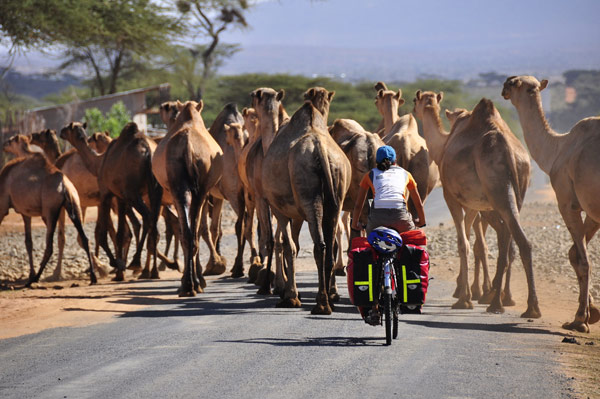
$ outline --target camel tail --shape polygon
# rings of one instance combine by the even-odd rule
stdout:
[[[316,148],[319,161],[322,167],[322,170],[325,178],[324,191],[324,195],[337,209],[339,206],[337,197],[335,194],[335,187],[332,174],[329,160],[326,152],[319,138],[316,138],[314,142]]]
[[[81,208],[78,194],[75,187],[69,179],[65,176],[63,177],[64,193],[64,207],[70,219],[73,221],[77,220],[81,222],[82,218]]]
[[[518,209],[521,208],[525,193],[521,193],[521,188],[519,184],[518,177],[517,165],[515,157],[511,151],[506,150],[504,154],[510,169],[510,177],[514,192],[517,203]],[[508,148],[508,143],[506,143],[505,148]]]
[[[190,179],[190,187],[194,195],[199,195],[200,191],[199,183],[201,178],[201,174],[197,164],[194,160],[192,154],[191,148],[188,148],[184,153],[184,159],[186,170],[188,171],[188,175]]]

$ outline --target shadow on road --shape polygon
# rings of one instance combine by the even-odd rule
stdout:
[[[563,336],[563,334],[545,329],[534,327],[523,326],[518,323],[501,323],[497,324],[477,323],[453,322],[432,321],[426,320],[421,321],[413,320],[401,320],[401,323],[426,327],[430,328],[445,329],[472,330],[507,333],[516,334],[514,333],[525,334],[542,334]]]
[[[239,340],[220,340],[215,342],[228,343],[263,344],[265,345],[289,347],[340,347],[373,346],[380,346],[385,344],[385,336],[360,338],[354,337],[337,337],[318,337],[293,339],[289,338],[259,338]]]

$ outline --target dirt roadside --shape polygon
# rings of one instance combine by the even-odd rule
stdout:
[[[128,281],[121,283],[110,282],[110,278],[103,278],[98,285],[89,286],[82,257],[71,228],[67,228],[67,247],[65,257],[65,274],[68,280],[57,282],[42,282],[33,289],[22,289],[22,282],[28,271],[27,258],[23,243],[22,222],[18,215],[10,214],[0,230],[0,339],[34,333],[50,328],[71,326],[76,327],[108,322],[116,316],[158,303],[177,302],[177,295],[148,295],[140,297],[138,288],[142,285],[152,287],[152,281],[140,281],[128,274]],[[533,246],[536,286],[543,318],[533,322],[549,330],[560,332],[566,337],[575,339],[579,344],[562,343],[558,338],[554,349],[563,365],[566,375],[573,379],[574,396],[584,398],[600,397],[600,324],[593,325],[591,334],[571,333],[560,328],[564,322],[571,321],[577,307],[578,290],[575,276],[566,256],[571,241],[553,201],[551,196],[547,201],[525,204],[521,217],[525,231]],[[436,278],[454,282],[459,268],[454,227],[449,223],[427,228],[432,265],[431,273]],[[513,265],[512,292],[517,305],[507,309],[507,313],[518,315],[525,310],[527,287],[521,263],[518,259]],[[315,269],[310,247],[306,245],[301,249],[298,260],[298,270],[311,271]],[[490,231],[486,238],[490,252],[490,274],[495,270],[496,250],[494,231]],[[34,244],[37,266],[41,257],[44,228],[34,230]],[[600,241],[596,238],[589,245],[592,265],[600,265]],[[595,298],[600,298],[600,273],[593,269],[592,292]],[[224,216],[224,235],[233,234],[233,220],[231,214]],[[165,271],[160,273],[162,279],[179,280],[180,274],[175,271]],[[222,250],[227,259],[233,260],[235,248],[226,244]],[[92,236],[94,215],[89,215],[85,230]],[[52,273],[53,265],[44,276]],[[208,283],[213,279],[221,277],[210,277]]]

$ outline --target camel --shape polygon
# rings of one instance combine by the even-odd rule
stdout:
[[[188,101],[184,105],[178,101],[176,105],[178,112],[166,135],[159,143],[152,160],[152,168],[157,180],[174,203],[177,211],[180,228],[180,238],[184,253],[184,267],[179,296],[184,297],[193,296],[203,291],[203,281],[199,263],[194,261],[198,251],[198,227],[200,213],[206,205],[206,198],[209,192],[219,181],[223,172],[223,152],[206,128],[201,116],[203,102]],[[212,252],[215,248],[209,248]]]
[[[562,328],[584,332],[589,332],[589,325],[600,321],[600,310],[593,303],[593,299],[589,292],[590,282],[590,264],[587,245],[600,227],[600,160],[598,156],[600,149],[600,117],[586,118],[580,121],[566,134],[558,134],[550,128],[543,111],[540,92],[547,87],[548,80],[538,81],[534,76],[512,76],[507,79],[503,87],[502,96],[513,104],[518,112],[526,143],[534,159],[543,171],[550,176],[551,183],[556,195],[559,210],[572,237],[573,244],[569,251],[569,260],[577,276],[579,285],[579,305],[573,321],[564,324]],[[584,211],[585,219],[581,218]]]
[[[255,259],[248,273],[250,282],[257,282],[260,286],[257,294],[266,295],[271,294],[271,285],[270,276],[273,245],[273,237],[271,225],[271,213],[263,191],[263,178],[262,171],[263,159],[280,127],[288,122],[289,118],[281,102],[286,94],[284,90],[276,91],[270,88],[259,88],[251,92],[252,108],[258,120],[257,128],[254,141],[247,144],[242,152],[239,167],[240,177],[248,193],[246,204],[248,214],[252,215],[255,209],[259,224],[259,251],[263,260],[267,258],[266,268],[261,269],[262,263]],[[283,287],[285,283],[280,269],[276,269],[276,287]],[[265,278],[259,279],[260,270],[266,270]]]
[[[344,153],[330,136],[327,129],[327,120],[330,103],[335,93],[320,87],[308,89],[304,99],[310,98],[294,114],[288,123],[280,128],[265,155],[262,167],[262,190],[277,220],[277,245],[282,247],[287,279],[283,299],[278,306],[301,306],[295,281],[295,261],[296,249],[290,229],[290,221],[307,220],[314,244],[314,255],[317,266],[319,283],[317,303],[310,313],[315,314],[331,314],[330,295],[334,294],[331,289],[333,262],[333,248],[335,232],[342,207],[351,179],[351,168],[350,163]]]
[[[398,109],[406,102],[402,97],[402,91],[395,92],[387,89],[385,83],[379,81],[375,86],[377,92],[375,103],[379,112],[383,118],[383,128],[378,132],[383,139],[384,143],[393,147],[397,155],[397,164],[411,173],[417,184],[417,188],[423,204],[429,194],[439,183],[439,172],[437,164],[431,159],[425,139],[419,135],[417,122],[411,113],[398,117]],[[414,207],[410,202],[409,207],[412,214],[416,216]]]
[[[81,210],[76,189],[67,177],[51,164],[45,156],[37,152],[32,151],[29,145],[29,138],[22,135],[16,135],[4,144],[3,150],[19,157],[7,163],[0,172],[0,224],[11,207],[22,216],[25,228],[25,243],[29,258],[30,270],[27,286],[38,281],[53,252],[53,236],[61,209],[65,209],[78,232],[81,245],[86,253],[90,267],[90,282],[94,285],[97,281],[86,235],[83,230]],[[31,220],[32,216],[41,216],[46,226],[46,247],[39,269],[36,274],[33,263],[31,229]]]
[[[141,252],[147,236],[148,257],[140,278],[159,278],[156,262],[156,246],[158,235],[156,226],[161,203],[162,189],[155,180],[151,170],[151,159],[156,143],[142,134],[135,123],[131,122],[126,125],[117,139],[112,141],[104,154],[98,155],[89,147],[85,130],[86,124],[72,122],[61,130],[60,137],[68,141],[77,149],[88,169],[97,176],[100,193],[100,203],[96,228],[96,236],[99,243],[109,257],[110,264],[117,269],[114,281],[124,281],[126,254],[123,247],[126,231],[125,215],[133,207],[142,217],[142,232],[129,268],[136,270],[141,269]],[[118,208],[117,246],[115,256],[107,245],[107,234],[112,198],[117,198]],[[153,262],[152,270],[150,270],[150,260],[152,256]]]
[[[448,134],[443,131],[439,117],[439,102],[444,98],[442,94],[416,91],[414,113],[424,121],[424,134],[433,159],[439,166],[444,196],[456,228],[461,270],[458,290],[459,298],[452,308],[463,309],[472,309],[471,294],[468,284],[468,263],[469,245],[466,234],[477,212],[481,212],[497,232],[499,253],[496,274],[493,280],[493,298],[486,311],[499,313],[503,312],[502,281],[509,258],[509,250],[512,236],[518,246],[528,283],[528,307],[521,317],[534,318],[541,317],[536,293],[532,266],[531,247],[519,223],[519,213],[530,178],[530,162],[527,152],[505,123],[491,101],[483,98],[471,112],[464,110],[455,115],[447,113],[454,122],[452,131]],[[505,295],[504,302],[512,302],[509,290]]]

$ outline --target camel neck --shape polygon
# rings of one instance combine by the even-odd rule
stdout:
[[[395,113],[392,106],[391,109],[386,110],[383,120],[384,122],[384,135],[390,132],[392,128],[393,125],[399,120],[399,116],[398,116],[396,111]]]
[[[95,176],[98,176],[100,166],[104,155],[99,155],[92,150],[87,142],[77,140],[71,144],[76,148],[88,170]]]
[[[278,123],[277,118],[268,118],[265,120],[261,120],[259,123],[259,135],[262,140],[263,154],[265,154],[269,148],[273,140],[278,129]]]
[[[443,155],[444,149],[446,145],[449,135],[448,133],[444,131],[441,119],[437,108],[431,107],[426,107],[424,111],[423,124],[423,134],[426,141],[429,152],[435,162],[440,165]]]
[[[560,152],[560,148],[565,139],[569,135],[562,135],[558,134],[551,129],[545,117],[542,106],[540,94],[538,92],[535,98],[531,97],[531,101],[517,107],[517,109],[525,140],[532,157],[544,172],[549,174],[555,160]]]

